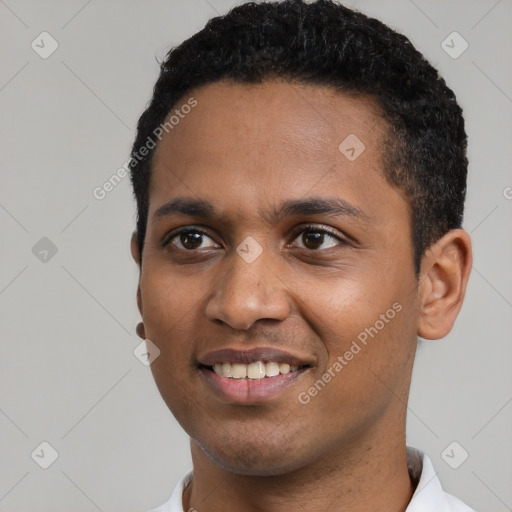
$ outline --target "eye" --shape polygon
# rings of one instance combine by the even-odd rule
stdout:
[[[191,251],[199,249],[219,247],[206,232],[203,231],[196,228],[185,228],[167,237],[164,242],[164,246],[171,244],[181,250]]]
[[[221,247],[202,229],[187,227],[173,233],[166,238],[163,244],[165,246],[172,245],[181,250],[190,252],[195,250]],[[322,250],[329,249],[346,243],[341,238],[324,228],[320,228],[313,226],[308,226],[299,233],[294,240],[299,240],[298,248],[317,251]]]
[[[339,237],[327,230],[314,227],[308,227],[302,230],[298,237],[294,240],[299,240],[301,244],[298,248],[311,250],[328,249],[332,248],[338,245],[343,245],[345,242]]]

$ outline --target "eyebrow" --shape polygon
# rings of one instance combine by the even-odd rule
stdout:
[[[258,211],[259,215],[271,223],[277,222],[289,216],[312,215],[326,215],[340,217],[349,217],[363,221],[367,221],[371,218],[360,209],[340,198],[327,198],[314,197],[302,200],[288,200],[282,203],[278,208],[268,212]],[[193,217],[212,218],[217,218],[221,217],[214,205],[210,201],[203,199],[197,199],[182,197],[178,197],[171,200],[158,208],[153,215],[153,219],[176,215]]]

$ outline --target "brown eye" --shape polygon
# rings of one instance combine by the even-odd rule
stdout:
[[[319,246],[321,246],[324,240],[324,234],[317,232],[304,232],[302,236],[302,241],[305,247],[309,249],[318,249]]]
[[[182,250],[192,251],[197,249],[206,248],[217,247],[217,244],[203,231],[195,229],[187,229],[177,233],[169,239],[166,245],[171,244]],[[208,239],[212,243],[208,244]]]
[[[300,235],[295,239],[300,241],[302,245],[298,247],[311,250],[328,249],[342,244],[344,242],[334,235],[322,229],[309,228],[301,232]]]
[[[179,238],[180,242],[184,248],[189,249],[195,249],[199,248],[202,242],[203,235],[199,233],[180,233]]]

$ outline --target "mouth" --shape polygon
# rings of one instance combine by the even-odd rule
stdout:
[[[224,362],[208,366],[204,365],[200,365],[200,367],[213,372],[218,376],[230,379],[259,380],[267,378],[273,378],[281,375],[285,375],[311,367],[306,364],[300,366],[287,363],[280,363],[276,361],[257,361],[249,364]]]
[[[200,359],[199,369],[210,389],[214,391],[216,396],[226,403],[250,404],[261,403],[276,397],[295,384],[309,370],[313,368],[313,362],[297,356],[270,348],[243,350],[224,349],[211,353]]]

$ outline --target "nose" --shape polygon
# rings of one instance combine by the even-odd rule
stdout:
[[[283,320],[290,316],[291,310],[291,297],[282,277],[270,267],[272,258],[269,252],[264,250],[257,259],[249,263],[235,252],[231,255],[232,265],[218,276],[210,297],[206,305],[206,315],[210,320],[221,321],[235,329],[242,330],[248,330],[257,320]],[[231,261],[226,261],[226,268]]]

